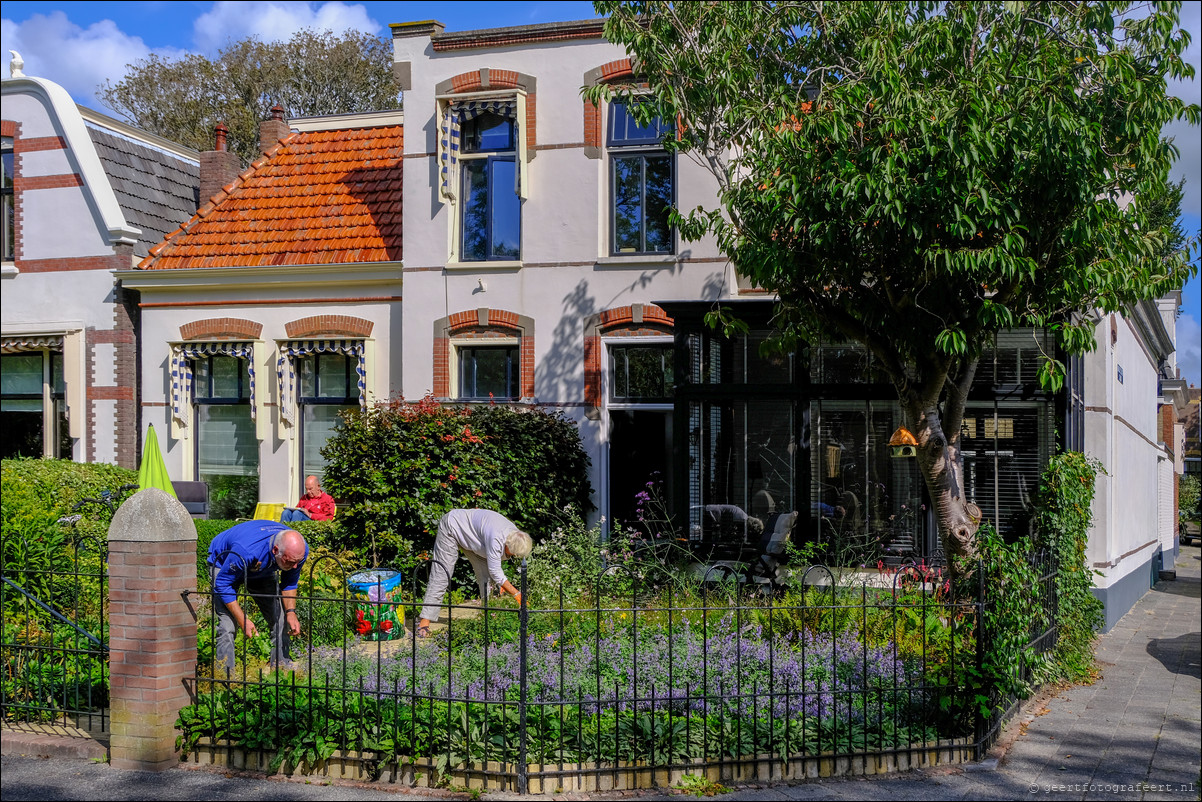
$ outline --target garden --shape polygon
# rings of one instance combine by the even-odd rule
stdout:
[[[560,415],[491,407],[447,408],[428,401],[395,403],[346,419],[327,448],[326,486],[343,501],[336,521],[298,524],[311,546],[297,595],[302,631],[285,666],[270,666],[267,635],[238,639],[235,675],[214,672],[214,630],[204,565],[208,544],[230,521],[197,521],[198,645],[192,704],[179,712],[180,745],[186,754],[233,748],[264,755],[271,767],[309,772],[338,754],[359,754],[375,774],[404,765],[443,786],[481,775],[518,788],[537,778],[557,788],[619,770],[690,771],[709,763],[738,768],[771,762],[785,771],[798,761],[930,754],[932,748],[969,756],[986,745],[1009,706],[1043,681],[1087,678],[1092,671],[1091,644],[1099,613],[1083,558],[1095,466],[1075,453],[1054,457],[1042,480],[1036,542],[1006,543],[984,527],[980,562],[954,581],[939,566],[812,567],[805,549],[790,549],[779,583],[767,588],[734,571],[706,571],[660,510],[638,531],[603,532],[588,514],[587,462],[574,426]],[[460,560],[441,630],[421,641],[412,632],[437,520],[449,508],[478,505],[503,510],[519,525],[542,536],[525,566],[508,570],[524,599],[479,603],[466,561]],[[9,591],[4,585],[5,719],[36,720],[64,696],[87,697],[81,708],[104,709],[104,652],[29,652],[31,643],[83,637]],[[73,487],[69,474],[98,468],[43,461],[4,462],[5,577],[29,585],[36,563],[53,573],[69,566],[71,530],[53,522],[79,498],[124,481],[125,476],[93,475],[72,493],[48,490],[37,482]],[[365,565],[399,572],[397,588],[356,588],[353,581]],[[80,606],[75,622],[104,640],[103,603]],[[84,594],[56,584],[45,591],[60,612]],[[98,515],[72,531],[102,536],[108,522]],[[41,564],[18,551],[36,540],[48,544]],[[32,653],[42,662],[38,672],[26,671]],[[17,531],[45,533],[43,538],[12,537]]]

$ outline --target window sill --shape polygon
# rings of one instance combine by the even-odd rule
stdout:
[[[671,265],[681,260],[677,254],[636,254],[627,256],[608,256],[597,258],[596,263],[598,267],[631,267]]]
[[[0,266],[0,277],[7,278],[14,277],[19,274],[19,271],[15,265],[15,262],[3,262]]]
[[[446,263],[445,269],[449,271],[491,271],[514,270],[520,269],[525,264],[521,261],[498,261],[450,262]]]

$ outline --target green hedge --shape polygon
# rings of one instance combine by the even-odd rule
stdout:
[[[419,553],[432,547],[438,519],[452,508],[488,508],[502,513],[538,538],[558,524],[569,506],[583,513],[593,508],[587,474],[590,461],[584,451],[577,426],[560,412],[526,411],[498,405],[467,407],[443,406],[429,397],[414,405],[398,400],[344,418],[322,452],[328,462],[324,479],[327,490],[340,501],[338,517],[345,541],[328,545],[356,550],[366,563],[411,566]]]
[[[16,532],[26,535],[52,525],[61,517],[72,514],[72,507],[83,498],[99,498],[104,490],[115,491],[123,485],[137,482],[137,472],[112,465],[78,463],[65,460],[22,458],[0,460],[1,525],[6,536]],[[78,534],[105,539],[112,513],[103,505],[88,505],[79,511],[83,516],[76,526]]]

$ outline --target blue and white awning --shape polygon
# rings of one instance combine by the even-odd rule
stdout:
[[[511,96],[507,98],[491,98],[458,100],[447,103],[441,118],[438,145],[438,155],[440,167],[440,198],[443,203],[455,202],[458,190],[458,166],[460,150],[460,137],[462,124],[471,121],[484,114],[489,113],[513,120],[515,129],[515,145],[521,162],[525,159],[524,140],[521,129],[522,122],[517,98]],[[515,172],[515,193],[522,194],[520,169]]]
[[[279,391],[279,405],[281,417],[290,425],[295,425],[297,405],[297,378],[296,361],[298,357],[314,354],[338,354],[356,357],[356,369],[360,408],[366,408],[366,371],[364,342],[360,340],[308,340],[284,342],[279,345],[280,355],[277,364],[277,376]]]
[[[246,360],[248,364],[251,419],[255,420],[256,412],[255,368],[253,354],[253,343],[213,342],[185,343],[172,346],[171,353],[171,362],[172,412],[175,423],[182,428],[188,425],[189,413],[193,398],[193,372],[191,364],[192,360],[217,355],[230,356]]]

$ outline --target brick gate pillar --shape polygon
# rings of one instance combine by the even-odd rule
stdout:
[[[157,488],[140,491],[121,505],[109,527],[109,651],[111,727],[110,764],[120,769],[163,770],[178,765],[175,724],[180,709],[191,702],[184,679],[195,675],[196,651],[196,622],[184,591],[196,592],[196,529],[191,517],[177,500]]]

